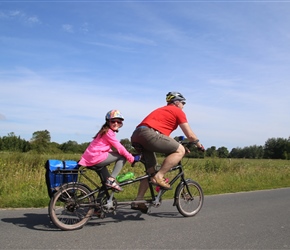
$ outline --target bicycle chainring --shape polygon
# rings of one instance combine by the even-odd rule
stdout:
[[[156,208],[160,206],[161,206],[162,202],[162,201],[161,197],[158,201],[156,198],[157,198],[156,196],[154,201],[152,201],[152,206]]]
[[[100,207],[103,212],[106,213],[115,213],[115,212],[117,208],[117,201],[114,197],[112,201],[113,202],[108,202],[108,199],[105,197],[103,197],[100,203]]]

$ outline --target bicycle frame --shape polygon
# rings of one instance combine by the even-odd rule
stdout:
[[[160,205],[162,196],[168,191],[168,189],[164,189],[161,187],[159,193],[158,191],[157,196],[154,191],[154,186],[150,180],[151,175],[147,174],[146,175],[138,177],[133,180],[129,180],[118,184],[121,186],[124,186],[129,185],[133,183],[147,179],[148,181],[150,193],[150,200],[126,201],[128,202],[118,202],[119,205],[126,205],[133,202],[136,203],[141,203],[148,202],[152,205],[156,207]],[[191,195],[190,191],[188,188],[186,181],[184,177],[183,167],[181,163],[180,161],[179,163],[176,167],[171,168],[169,172],[175,171],[179,171],[173,178],[169,183],[171,187],[179,178],[180,182],[178,186],[182,183],[184,183],[185,184],[190,195]],[[174,205],[177,198],[176,193],[177,188],[176,186],[174,197],[173,196],[174,200],[173,206]],[[110,196],[110,198],[114,198],[112,197]],[[114,193],[114,192],[115,191],[111,192]]]
[[[78,202],[87,198],[87,197],[99,192],[100,195],[105,194],[107,197],[108,207],[111,207],[111,203],[114,197],[114,190],[109,194],[110,187],[108,190],[104,185],[100,186],[89,177],[85,173],[88,168],[82,167],[78,170],[79,174],[79,178],[78,182],[73,183],[76,184],[80,184],[84,186],[90,190],[90,193],[82,197],[78,198]],[[121,202],[118,201],[118,205],[127,205],[133,202],[138,203],[150,202],[152,206],[159,206],[161,202],[161,199],[164,193],[169,190],[161,188],[157,195],[155,194],[154,189],[154,185],[151,183],[149,174],[137,177],[137,178],[119,183],[121,187],[129,185],[147,179],[148,181],[150,193],[150,199],[148,200],[129,201]],[[172,186],[180,177],[180,182],[187,184],[184,178],[184,173],[182,168],[181,161],[177,166],[173,167],[169,172],[175,171],[179,171],[169,183]],[[90,182],[96,188],[92,189],[82,182],[81,183],[81,178],[84,178]],[[101,205],[97,203],[91,204],[80,204],[80,206],[96,206]],[[67,170],[59,170],[59,173],[63,174],[67,174]],[[174,195],[174,205],[175,203],[176,195]]]

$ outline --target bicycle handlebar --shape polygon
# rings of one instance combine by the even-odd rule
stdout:
[[[195,146],[199,151],[204,152],[205,152],[205,149],[203,145],[201,143],[201,147],[199,147],[198,148],[194,142],[190,142],[186,141],[185,143],[184,138],[185,140],[184,136],[179,136],[178,138],[178,142],[182,145],[183,145],[188,151],[190,147]]]
[[[189,150],[189,148],[193,146],[197,147],[198,152],[199,151],[204,152],[205,152],[205,149],[203,145],[201,143],[201,147],[198,147],[196,145],[195,143],[189,142],[181,142],[181,144],[187,149],[185,150]]]

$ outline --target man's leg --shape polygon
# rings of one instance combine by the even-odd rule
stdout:
[[[146,192],[147,191],[149,187],[148,181],[149,180],[145,179],[141,181],[140,180],[140,184],[139,186],[137,195],[136,200],[143,200]],[[149,169],[148,168],[147,173],[152,174],[156,171],[154,169],[153,167]]]
[[[185,148],[181,145],[180,144],[177,150],[177,151],[167,156],[163,162],[161,167],[154,177],[153,181],[154,183],[154,178],[162,186],[168,188],[171,186],[163,181],[164,177],[164,176],[172,167],[176,166],[183,157],[185,153]],[[161,182],[159,181],[157,180],[161,180]]]

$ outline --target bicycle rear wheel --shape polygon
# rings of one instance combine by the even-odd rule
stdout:
[[[186,217],[190,217],[195,215],[199,212],[202,207],[204,199],[204,197],[202,189],[200,185],[196,182],[192,180],[188,179],[187,181],[186,179],[187,186],[183,183],[184,184],[178,186],[177,188],[176,195],[177,199],[176,200],[176,205],[179,212],[181,214]]]
[[[80,184],[76,183],[72,183],[63,185],[54,195],[51,199],[49,206],[49,215],[54,225],[63,230],[73,230],[81,228],[86,224],[91,217],[94,211],[94,196],[90,195],[84,199],[83,197],[89,194],[90,190],[84,186]]]

